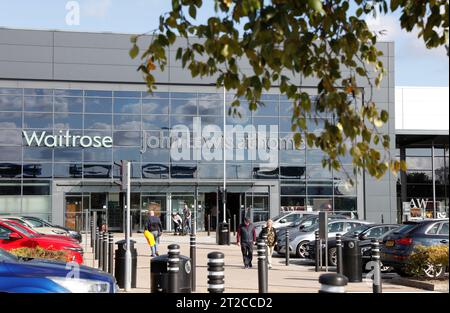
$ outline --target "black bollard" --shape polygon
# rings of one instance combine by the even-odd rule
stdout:
[[[103,257],[102,270],[105,272],[109,271],[108,270],[108,259],[109,261],[108,252],[108,236],[107,232],[104,232],[103,235]]]
[[[108,273],[113,274],[114,274],[113,268],[114,258],[114,242],[113,233],[111,232],[109,232],[109,238],[108,243],[109,241],[108,258]]]
[[[104,233],[102,230],[99,235],[99,250],[98,267],[100,269],[102,269],[103,264],[104,252],[103,248],[104,248],[103,242],[104,240]]]
[[[268,248],[267,241],[268,243],[267,238],[267,233],[266,233],[262,235],[262,239],[264,240],[265,253],[266,265],[265,270],[266,268],[266,276],[268,280]]]
[[[100,228],[96,227],[95,234],[94,255],[94,259],[97,260],[98,260],[99,254],[99,229]]]
[[[257,242],[258,267],[258,283],[259,293],[267,293],[268,291],[267,267],[266,250],[265,243],[263,239],[258,239]]]
[[[231,242],[230,238],[231,230],[231,219],[228,219],[228,245],[230,245],[230,240]]]
[[[224,286],[224,254],[221,252],[211,252],[207,254],[208,260],[207,266],[208,274],[207,279],[208,277],[207,285],[208,283],[208,293],[223,293],[225,289]]]
[[[191,233],[190,238],[190,248],[191,268],[191,288],[192,292],[195,292],[196,290],[196,237],[195,233]]]
[[[236,224],[236,214],[234,214],[233,217],[233,235],[236,236],[237,225]]]
[[[373,264],[374,277],[373,278],[373,293],[382,293],[382,284],[381,271],[380,252],[380,248],[379,243],[377,239],[372,239],[371,246],[371,261]]]
[[[321,285],[321,289],[320,287],[319,293],[345,293],[345,286],[347,285],[348,281],[347,277],[344,276],[340,274],[330,273],[326,273],[328,274],[322,274],[319,278],[319,282]]]
[[[343,273],[343,267],[342,248],[342,235],[340,234],[336,234],[336,257],[337,273],[342,275]]]
[[[207,231],[208,237],[210,236],[211,222],[211,217],[209,213],[207,217],[207,222],[208,226],[207,227]]]
[[[180,252],[180,246],[177,244],[172,244],[168,246],[168,262],[167,266],[168,278],[168,293],[178,293],[179,291],[178,280],[180,258],[179,260]]]
[[[289,246],[289,240],[290,242],[289,235],[289,231],[290,230],[286,229],[285,244],[285,252],[286,250],[285,257],[285,265],[288,266],[289,266],[289,261],[290,263],[289,257],[290,259]]]
[[[316,249],[315,258],[315,272],[319,272],[320,260],[319,260],[321,252],[320,254],[321,245],[320,247],[319,233],[317,230],[315,233],[315,251]]]

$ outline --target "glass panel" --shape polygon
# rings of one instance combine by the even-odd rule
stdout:
[[[407,181],[407,183],[412,184],[432,184],[432,171],[407,171],[406,177]]]
[[[25,215],[32,215],[40,217],[46,220],[50,220],[51,212],[51,196],[23,196],[22,203],[22,213]]]
[[[141,134],[140,132],[130,131],[115,131],[113,135],[114,141],[114,146],[133,146],[140,147],[142,144]]]
[[[82,165],[80,164],[68,163],[55,163],[54,166],[54,177],[57,178],[81,178],[82,176]]]
[[[194,99],[186,100],[176,100],[172,99],[171,101],[170,112],[172,114],[179,114],[196,115],[197,113],[197,100],[195,97]]]
[[[406,148],[405,150],[406,156],[427,156],[431,157],[432,155],[432,153],[431,148]]]
[[[281,197],[281,210],[284,211],[302,211],[306,210],[305,203],[305,198],[303,197],[292,197],[294,196],[287,197],[283,197],[285,196]]]
[[[256,179],[277,179],[279,176],[279,168],[274,168],[276,169],[269,167],[270,168],[259,167],[255,167],[254,165],[253,170],[253,178]]]
[[[85,148],[84,151],[84,160],[89,162],[90,161],[111,162],[112,158],[112,150],[109,148]]]
[[[23,194],[26,195],[51,195],[50,190],[50,183],[46,181],[42,182],[36,181],[38,182],[24,182],[23,189]]]
[[[10,129],[15,128],[22,128],[22,113],[15,113],[4,112],[0,113],[0,128]]]
[[[306,176],[309,183],[310,182],[314,182],[327,181],[332,180],[332,172],[327,169],[329,168],[324,168],[321,166],[312,166],[307,168]]]
[[[79,113],[83,112],[83,99],[81,98],[58,97],[55,97],[54,102],[54,108],[55,112],[74,112]]]
[[[21,207],[21,197],[0,195],[0,211],[5,214],[15,214],[20,213]]]
[[[88,97],[112,97],[112,91],[96,90],[85,90],[84,95]]]
[[[169,117],[164,115],[143,115],[142,118],[142,128],[145,130],[149,130],[168,129],[169,127]]]
[[[83,127],[83,122],[82,118],[83,118],[81,114],[71,114],[65,113],[59,114],[55,113],[54,118],[54,128],[57,129],[65,130],[74,129],[82,129]]]
[[[137,114],[141,114],[141,103],[140,99],[129,99],[123,98],[125,99],[114,99],[114,112],[117,113],[126,113]]]
[[[55,97],[58,96],[64,96],[77,97],[81,97],[83,96],[83,92],[82,90],[78,90],[60,89],[55,89],[54,92]]]
[[[307,149],[306,153],[307,155],[306,160],[307,164],[322,164],[322,161],[325,156],[326,158],[326,156],[322,150],[316,149]]]
[[[22,146],[23,141],[22,138],[22,132],[19,130],[0,130],[0,145],[9,145]]]
[[[143,100],[142,105],[142,114],[168,114],[169,112],[169,100],[167,99],[153,99],[149,100]]]
[[[112,167],[111,164],[84,164],[83,167],[83,174],[84,178],[111,178]]]
[[[171,92],[170,95],[172,99],[188,99],[197,98],[197,93],[181,92]]]
[[[1,147],[0,145],[0,161],[17,161],[22,159],[22,148],[18,147]]]
[[[228,163],[227,161],[227,178],[230,179],[251,179],[252,177],[252,168],[251,164],[233,163]]]
[[[0,163],[0,177],[3,178],[11,178],[20,177],[22,173],[22,166],[21,164],[11,163]]]
[[[431,170],[432,168],[432,161],[431,157],[406,157],[406,161],[407,167],[410,170]]]
[[[169,168],[168,164],[146,163],[148,164],[142,164],[142,178],[161,179],[167,179],[169,176]]]
[[[294,163],[298,165],[305,165],[306,158],[305,154],[305,150],[280,150],[279,155],[280,159],[280,163]]]
[[[133,162],[131,165],[131,177],[134,178],[141,178],[141,164],[138,160],[137,162]],[[120,178],[121,176],[121,167],[118,165],[114,164],[113,171],[113,178]],[[126,159],[120,159],[123,160],[128,160]],[[119,161],[121,160],[116,160]]]
[[[289,185],[281,186],[281,194],[284,195],[297,195],[295,196],[301,195],[305,195],[306,193],[306,187],[303,183],[302,185]]]
[[[164,163],[169,161],[170,153],[168,149],[151,149],[142,154],[142,161],[160,162]]]
[[[329,185],[312,185],[308,184],[307,187],[307,191],[308,195],[333,195],[333,189],[331,184]]]
[[[25,111],[38,112],[53,112],[53,97],[51,96],[29,97],[25,96],[24,99],[24,109]]]
[[[199,163],[198,166],[198,178],[209,179],[218,179],[223,178],[223,164],[221,163]]]
[[[178,164],[176,165],[171,165],[171,177],[174,178],[180,179],[195,178],[197,177],[197,165],[195,164]]]
[[[283,179],[305,179],[305,173],[306,169],[305,167],[293,166],[281,166],[280,169],[280,178]]]
[[[168,99],[169,97],[169,92],[154,92],[152,93],[142,92],[142,97],[146,99],[156,99],[163,98]]]
[[[291,129],[292,123],[292,122],[291,118],[288,118],[280,117],[279,122],[279,131],[285,133],[292,133]]]
[[[50,163],[40,163],[38,164],[24,164],[23,167],[23,177],[26,178],[51,178],[52,176],[52,164]]]
[[[345,198],[343,197],[335,197],[334,204],[335,202],[335,211],[357,211],[357,204],[356,197]]]
[[[139,149],[133,148],[114,148],[113,151],[113,161],[127,160],[129,161],[140,162],[140,153]]]
[[[113,93],[114,97],[127,98],[140,98],[141,96],[141,92],[139,91],[114,91]]]
[[[251,124],[251,115],[249,110],[248,109],[248,104],[245,102],[241,101],[241,105],[240,106],[236,108],[236,112],[240,114],[234,114],[228,115],[228,111],[231,107],[229,103],[227,104],[226,113],[227,111],[226,124],[229,125],[244,125]]]
[[[254,196],[253,199],[253,222],[255,222],[266,221],[269,217],[269,197],[267,196]]]
[[[258,106],[257,110],[255,111],[253,111],[253,115],[256,116],[278,116],[278,102],[274,102],[264,101],[262,105]]]
[[[111,130],[112,126],[112,116],[110,115],[96,114],[85,114],[84,117],[84,128],[87,129],[98,129]]]
[[[280,104],[280,114],[281,116],[285,116],[292,117],[293,113],[293,102],[289,101],[281,101]]]
[[[82,209],[82,196],[66,196],[65,217],[65,227],[75,230],[79,231],[84,228],[83,222]]]
[[[26,161],[39,161],[43,160],[48,161],[52,161],[53,151],[53,149],[45,147],[24,147],[23,150],[23,160]]]
[[[261,130],[259,129],[261,128],[257,126],[264,126],[260,129],[263,131],[267,131],[267,133],[270,129],[270,126],[277,126],[278,128],[278,124],[279,122],[277,117],[254,117],[253,120],[252,124],[255,125],[257,131]]]
[[[53,114],[49,113],[24,113],[24,127],[27,128],[53,128]]]
[[[170,228],[168,224],[167,224],[168,214],[166,207],[166,197],[162,196],[142,196],[142,208],[141,212],[142,218],[142,225],[146,225],[150,210],[154,211],[156,216],[160,218],[162,226],[164,230],[169,230]]]
[[[23,93],[23,89],[21,88],[0,88],[0,94],[17,94],[21,95]]]
[[[55,148],[54,151],[54,158],[55,162],[60,161],[71,161],[73,162],[78,161],[82,161],[82,148]]]
[[[23,102],[22,96],[18,96],[0,95],[0,111],[22,111],[23,105],[22,100]]]
[[[111,113],[112,111],[112,99],[110,98],[85,98],[85,112],[88,113]]]
[[[173,127],[180,125],[188,127],[190,129],[194,128],[193,127],[193,117],[191,116],[186,116],[180,115],[178,116],[171,116],[170,118],[170,122],[171,128],[175,128]]]
[[[41,96],[46,95],[53,95],[53,89],[49,89],[31,88],[25,88],[24,90],[24,94],[27,95],[37,95]]]
[[[331,198],[318,198],[308,197],[308,206],[313,207],[311,208],[315,211],[331,211],[333,210],[333,206],[332,204],[333,202]]]
[[[140,131],[141,129],[141,116],[139,115],[114,115],[114,129],[119,130],[136,130]]]
[[[201,116],[206,115],[223,115],[223,102],[219,100],[213,101],[199,101],[199,105],[198,103],[199,109],[198,108],[200,117]]]

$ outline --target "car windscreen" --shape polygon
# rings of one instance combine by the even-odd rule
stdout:
[[[286,213],[282,213],[272,218],[273,221],[276,221],[282,218],[288,214],[288,212],[284,212]]]
[[[343,235],[343,236],[348,237],[353,237],[354,234],[357,233],[359,234],[362,233],[371,227],[372,226],[364,224],[352,229],[348,232]]]
[[[0,248],[0,261],[17,261],[18,259],[15,255],[11,254],[4,250]]]
[[[12,222],[5,221],[4,223],[14,230],[23,234],[26,236],[31,238],[36,237],[35,234],[32,233],[25,228],[16,224],[10,223]]]
[[[50,227],[51,225],[44,221],[36,218],[30,217],[24,217],[24,219],[34,227],[38,227],[36,228],[43,227]]]
[[[410,224],[405,224],[395,229],[392,233],[397,234],[406,234],[412,230],[418,227],[418,224],[414,223]]]
[[[308,227],[302,229],[303,232],[311,232],[317,230],[319,225],[317,224],[319,223],[314,223],[314,224]]]

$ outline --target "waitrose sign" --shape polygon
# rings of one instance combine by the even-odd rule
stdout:
[[[113,140],[111,136],[88,136],[72,135],[69,130],[65,131],[59,131],[59,134],[55,135],[49,134],[45,131],[39,132],[34,131],[32,132],[23,131],[23,135],[27,146],[43,146],[52,148],[53,147],[82,147],[86,148],[91,147],[98,148],[102,147],[107,148],[111,148],[113,145]]]

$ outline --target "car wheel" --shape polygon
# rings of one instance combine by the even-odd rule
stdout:
[[[300,258],[305,258],[306,256],[305,254],[307,250],[307,247],[308,241],[303,241],[299,243],[296,249],[296,256]]]
[[[330,266],[337,266],[337,249],[335,248],[330,248],[328,252],[328,262]]]
[[[434,266],[430,264],[423,269],[423,271],[426,277],[429,278],[440,278],[444,276],[445,271],[443,266]]]

